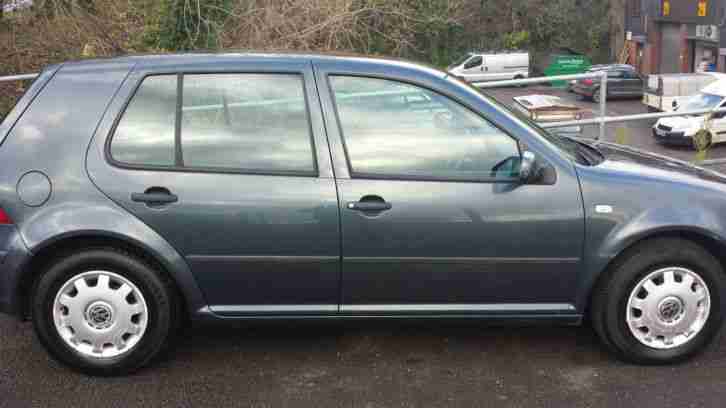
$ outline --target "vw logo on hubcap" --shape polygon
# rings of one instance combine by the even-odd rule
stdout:
[[[661,301],[658,307],[658,311],[660,319],[667,323],[671,323],[678,320],[684,308],[681,300],[675,297],[667,297]]]
[[[113,310],[110,305],[104,302],[96,302],[87,307],[86,320],[90,326],[96,329],[105,329],[109,327],[113,324]]]

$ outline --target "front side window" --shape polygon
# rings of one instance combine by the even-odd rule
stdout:
[[[314,173],[316,169],[302,76],[294,74],[190,74],[182,76],[181,108],[177,104],[177,75],[150,76],[143,81],[120,120],[111,142],[110,152],[113,159],[124,164],[140,166],[161,166],[212,171],[216,170],[264,173]]]
[[[463,68],[468,69],[478,67],[482,65],[483,59],[481,56],[476,56],[468,61]]]
[[[390,80],[358,77],[332,76],[330,78],[352,175],[365,177],[372,176],[434,179],[475,180],[516,177],[518,170],[519,149],[516,141],[480,116],[447,97],[432,91],[412,85]]]

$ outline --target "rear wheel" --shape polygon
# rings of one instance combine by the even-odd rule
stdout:
[[[594,90],[592,97],[593,102],[598,103],[600,103],[601,95],[602,97],[601,92],[599,88]]]
[[[142,367],[163,350],[176,330],[180,317],[173,288],[159,273],[142,260],[130,254],[111,248],[89,250],[62,257],[55,261],[39,280],[34,293],[32,315],[36,332],[41,342],[55,359],[73,368],[91,375],[117,375],[130,373]]]
[[[702,351],[715,337],[722,323],[724,306],[721,294],[726,287],[723,268],[711,254],[695,243],[686,240],[669,238],[647,241],[628,251],[596,288],[591,309],[593,326],[603,342],[623,360],[643,364],[664,364],[682,361]]]

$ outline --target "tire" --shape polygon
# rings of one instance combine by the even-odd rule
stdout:
[[[521,75],[518,75],[513,78],[515,80],[520,80],[525,78]],[[521,85],[517,85],[517,87],[523,88],[527,86],[526,84],[519,84]]]
[[[117,248],[97,248],[65,255],[54,260],[38,280],[33,293],[31,313],[35,331],[39,340],[53,358],[75,370],[94,376],[112,376],[129,374],[143,367],[166,349],[181,323],[180,305],[171,282],[161,273],[139,258]],[[85,338],[96,339],[95,343],[100,343],[108,336],[114,336],[114,343],[101,344],[99,348],[92,346],[93,342],[78,341]]]
[[[593,327],[606,347],[622,360],[633,363],[650,365],[678,363],[686,360],[703,351],[715,338],[722,324],[725,307],[723,294],[726,287],[723,268],[716,258],[700,246],[690,241],[676,238],[660,238],[646,241],[626,251],[600,280],[593,294],[591,308],[591,319]],[[681,289],[690,288],[690,293],[703,295],[701,284],[707,288],[708,302],[701,300],[697,302],[683,301],[682,315],[674,311],[672,299],[679,297],[667,295],[668,284]],[[687,325],[688,329],[700,327],[688,336],[680,335],[674,336],[669,345],[667,338],[658,336],[661,327],[679,328],[681,323]],[[629,323],[629,319],[638,319],[637,314],[645,315],[644,310],[652,310],[647,316],[658,316],[658,324],[651,324],[652,330],[646,327],[636,328],[637,323]],[[652,294],[647,292],[636,295],[635,289],[652,277],[663,280],[653,288]],[[640,302],[654,304],[655,308],[644,308],[638,313],[632,306],[634,297],[645,296]],[[661,271],[672,271],[675,278],[669,281]],[[692,305],[698,305],[700,312],[693,314],[687,310]],[[689,318],[699,316],[694,322],[700,321],[700,326],[695,323],[691,327]],[[689,287],[688,284],[695,276],[701,279]],[[709,304],[709,311],[703,314],[704,304]],[[664,316],[670,318],[681,319],[666,322]],[[677,282],[680,273],[681,283]]]

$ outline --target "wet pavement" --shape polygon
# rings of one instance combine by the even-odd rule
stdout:
[[[631,407],[721,407],[726,396],[726,340],[719,341],[694,360],[678,366],[646,367],[623,364],[604,351],[588,327],[489,327],[470,323],[466,325],[367,323],[361,326],[328,324],[253,327],[229,329],[209,328],[191,330],[168,355],[135,375],[122,378],[89,378],[63,368],[49,358],[32,334],[32,326],[3,316],[0,320],[0,407],[227,407]]]

